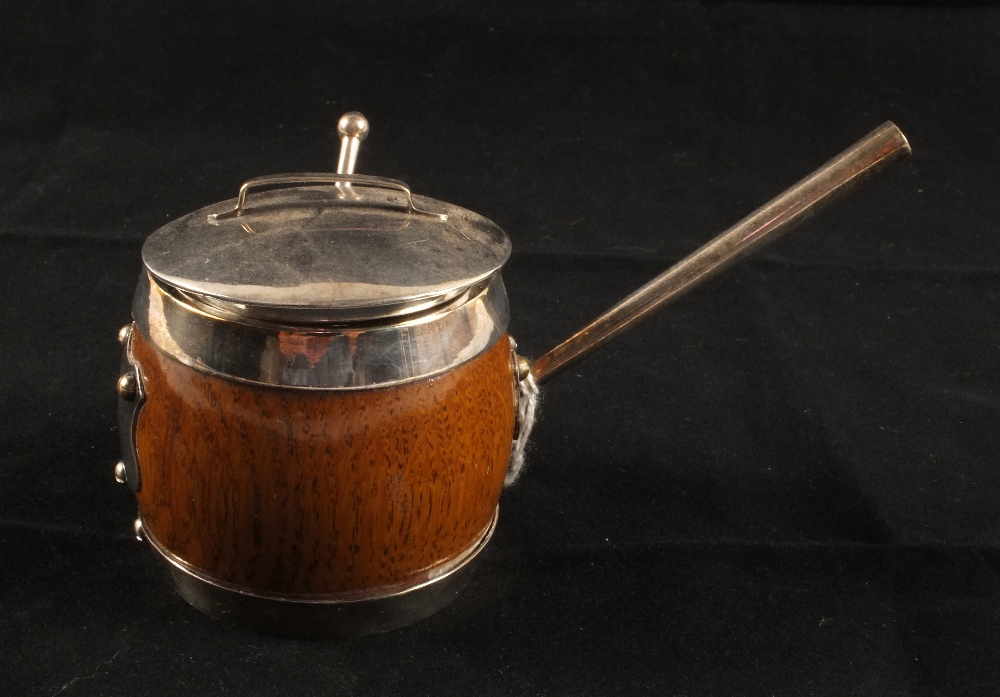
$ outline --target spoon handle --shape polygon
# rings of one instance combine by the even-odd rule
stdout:
[[[867,136],[690,255],[637,290],[573,335],[530,364],[530,372],[538,383],[542,383],[637,323],[658,309],[725,269],[743,256],[774,240],[839,197],[850,192],[870,177],[910,154],[909,142],[895,124],[887,122]]]

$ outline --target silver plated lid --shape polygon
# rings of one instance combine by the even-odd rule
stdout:
[[[170,222],[149,236],[142,250],[144,265],[157,280],[195,297],[224,314],[280,321],[362,321],[382,319],[421,311],[448,301],[493,275],[510,257],[510,241],[502,229],[484,217],[460,207],[412,194],[402,181],[352,174],[360,141],[367,135],[367,123],[360,114],[348,114],[340,120],[342,147],[338,173],[291,174],[257,178],[244,183],[237,200],[215,204]]]

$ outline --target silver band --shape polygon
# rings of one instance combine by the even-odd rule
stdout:
[[[446,303],[392,322],[332,325],[320,324],[283,324],[225,315],[225,310],[158,283],[146,271],[140,277],[133,306],[133,315],[140,334],[162,351],[192,368],[233,379],[271,386],[312,389],[358,389],[394,385],[435,376],[452,369],[491,348],[505,332],[509,321],[509,304],[499,273]]]
[[[176,590],[181,597],[198,610],[237,627],[274,635],[299,638],[342,638],[386,632],[425,619],[450,603],[464,590],[474,570],[474,561],[490,540],[497,522],[498,510],[477,542],[455,559],[425,572],[420,578],[404,585],[384,586],[363,592],[330,596],[286,596],[262,594],[223,583],[197,571],[169,552],[146,530],[144,536],[165,562]]]

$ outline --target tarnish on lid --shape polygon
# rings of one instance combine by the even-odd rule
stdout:
[[[511,245],[504,231],[486,218],[460,207],[412,194],[406,185],[395,180],[352,174],[357,148],[369,128],[360,114],[348,114],[339,121],[342,144],[338,173],[291,174],[257,178],[244,184],[238,199],[212,205],[168,223],[148,237],[142,252],[144,264],[156,279],[233,314],[275,321],[361,321],[383,319],[417,312],[448,301],[492,276],[508,260]],[[305,185],[250,194],[249,189],[291,185]]]

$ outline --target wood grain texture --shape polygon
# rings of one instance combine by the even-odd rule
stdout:
[[[249,385],[199,372],[161,353],[136,332],[132,349],[143,369],[147,398],[137,424],[137,446],[143,485],[137,496],[145,528],[170,552],[215,579],[261,592],[300,594],[348,593],[417,579],[430,568],[455,558],[475,543],[490,523],[502,489],[514,425],[514,392],[507,335],[482,355],[442,376],[386,389],[317,392]]]

